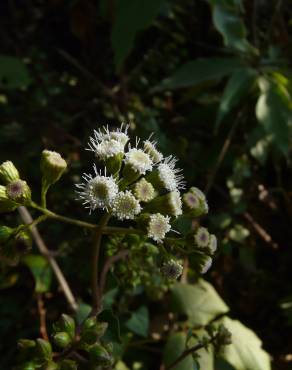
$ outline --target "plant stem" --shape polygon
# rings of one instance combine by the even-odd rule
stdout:
[[[206,343],[200,343],[196,345],[187,349],[173,362],[169,365],[165,367],[165,370],[169,370],[173,368],[180,362],[183,360],[189,355],[201,349],[206,347]],[[212,337],[209,342],[210,345],[216,338],[217,337]]]
[[[99,288],[98,277],[98,267],[100,250],[102,235],[103,228],[105,227],[108,222],[110,218],[110,214],[106,213],[101,219],[96,232],[94,236],[93,248],[92,269],[92,296],[93,304],[92,311],[90,316],[95,316],[98,314],[101,307],[101,292]]]
[[[33,237],[38,248],[40,252],[48,261],[52,269],[68,303],[72,311],[76,311],[78,307],[77,303],[68,283],[55,259],[51,254],[38,231],[30,214],[26,207],[20,206],[18,210],[25,224],[29,224],[30,229]]]

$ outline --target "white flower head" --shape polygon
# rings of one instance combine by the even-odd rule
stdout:
[[[154,141],[150,141],[149,139],[144,141],[144,150],[151,158],[153,162],[153,163],[157,163],[163,160],[163,154],[156,149],[156,144],[158,144]]]
[[[104,209],[108,209],[111,205],[112,202],[118,193],[118,186],[112,176],[104,176],[97,172],[96,166],[94,164],[94,177],[90,174],[84,174],[83,176],[84,182],[75,186],[81,190],[76,192],[79,194],[79,199],[83,200],[83,204],[92,211],[98,208]]]
[[[136,172],[142,175],[143,174],[144,175],[147,171],[152,170],[152,161],[149,155],[150,154],[145,153],[143,150],[135,148],[130,148],[128,152],[125,154],[125,158],[124,160],[125,164],[127,164]]]
[[[166,196],[168,204],[167,205],[169,209],[170,212],[169,213],[174,216],[176,217],[182,214],[182,203],[180,195],[181,194],[177,191],[173,191],[169,193]]]
[[[171,191],[183,189],[185,188],[185,183],[183,180],[183,176],[180,172],[183,170],[175,168],[175,165],[177,161],[176,157],[170,156],[166,158],[165,158],[163,162],[158,165],[158,174],[159,178],[166,190]]]
[[[211,253],[215,253],[215,252],[217,249],[217,239],[215,235],[213,234],[211,234],[210,237],[209,244],[208,246],[211,252]]]
[[[153,185],[144,178],[143,178],[137,182],[134,187],[134,194],[138,200],[144,202],[148,202],[152,200],[155,197],[156,193],[154,188]]]
[[[124,125],[122,122],[121,127],[111,131],[108,126],[104,126],[100,129],[98,131],[94,129],[94,138],[91,138],[90,142],[94,141],[95,143],[99,143],[105,140],[110,140],[112,139],[120,142],[124,147],[129,140],[128,131],[129,125]]]
[[[183,266],[177,261],[173,259],[172,259],[165,263],[164,263],[162,267],[161,266],[161,271],[166,278],[174,280],[178,279],[181,275],[183,271]]]
[[[123,220],[126,219],[131,220],[135,218],[141,211],[141,207],[139,203],[139,202],[130,191],[126,191],[122,192],[119,192],[115,198],[112,204],[112,209],[113,213],[119,220]]]
[[[95,140],[91,138],[90,139],[89,150],[94,152],[97,158],[103,160],[113,157],[119,154],[123,154],[124,152],[124,145],[120,142],[116,140],[112,139],[104,140],[100,142],[93,141]]]
[[[203,227],[200,227],[197,231],[195,235],[195,240],[196,244],[200,247],[207,247],[209,244],[210,239],[210,235],[207,229]]]
[[[190,191],[184,194],[183,195],[183,199],[185,204],[191,209],[195,209],[199,208],[201,203],[199,197],[195,194]]]
[[[170,222],[169,224],[170,218],[169,216],[163,216],[161,213],[151,214],[150,216],[147,229],[147,233],[148,237],[153,239],[155,241],[161,243],[165,237],[166,234],[170,231],[171,227]]]

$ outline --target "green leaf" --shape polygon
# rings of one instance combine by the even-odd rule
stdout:
[[[38,293],[44,293],[49,291],[50,289],[51,282],[52,278],[52,271],[50,266],[48,262],[43,256],[39,255],[34,255],[30,254],[32,255],[28,255],[23,258],[23,262],[27,265],[34,277],[35,281],[35,291]]]
[[[256,71],[250,68],[246,68],[244,69],[240,69],[234,72],[231,76],[227,83],[222,96],[221,99],[217,116],[216,123],[216,128],[218,129],[220,123],[225,117],[240,101],[243,97],[247,95],[257,75]]]
[[[101,322],[106,322],[108,323],[108,327],[103,337],[103,341],[108,341],[121,342],[120,326],[119,317],[115,315],[111,309],[106,309],[100,313],[98,317]]]
[[[24,87],[28,86],[30,83],[30,79],[28,71],[26,66],[20,59],[10,56],[4,55],[0,55],[0,88],[5,89],[12,89]]]
[[[125,59],[133,47],[136,33],[150,26],[153,21],[159,13],[166,0],[118,0],[115,5],[116,11],[116,17],[112,32],[111,40],[114,53],[114,58],[117,69],[120,69]]]
[[[202,279],[200,279],[197,284],[194,285],[178,283],[172,288],[172,306],[175,312],[187,315],[191,324],[195,326],[201,326],[205,325],[216,316],[227,312],[228,308],[224,301],[220,297],[215,290],[212,285]]]
[[[76,320],[78,324],[81,324],[88,316],[92,309],[92,308],[89,304],[82,302],[80,304],[79,302],[78,308],[76,314]]]
[[[163,353],[164,362],[167,367],[172,363],[183,353],[186,348],[186,333],[176,333],[171,335],[170,335],[168,339],[165,347]],[[171,369],[175,370],[196,370],[197,368],[193,359],[191,355],[189,355],[183,360],[179,362],[176,366]]]
[[[147,337],[148,336],[149,324],[149,315],[148,308],[145,306],[141,306],[137,311],[133,312],[131,317],[125,324],[126,327],[134,333],[143,337]]]
[[[255,333],[240,322],[236,320],[233,320],[225,316],[222,321],[223,325],[232,333],[232,344],[225,346],[221,356],[237,370],[270,370],[271,368],[270,358],[267,352],[262,349],[262,343]]]
[[[292,100],[288,90],[284,85],[282,85],[277,81],[262,77],[259,80],[259,85],[261,92],[261,94],[257,102],[256,109],[256,116],[258,120],[263,126],[268,134],[271,134],[272,139],[280,151],[285,155],[288,153],[291,135],[292,113]]]
[[[214,25],[218,32],[220,32],[224,40],[224,44],[228,47],[235,49],[241,52],[255,53],[256,49],[246,40],[247,32],[245,26],[240,16],[240,4],[232,3],[234,4],[228,4],[225,2],[215,2],[209,0],[209,3],[213,3],[212,10],[213,21]]]
[[[182,66],[170,77],[162,81],[161,85],[160,85],[153,89],[153,91],[157,91],[165,89],[175,89],[179,88],[192,86],[204,82],[212,80],[220,79],[225,76],[231,74],[235,71],[243,67],[242,63],[239,59],[235,58],[211,58],[209,59],[198,59],[187,63]]]

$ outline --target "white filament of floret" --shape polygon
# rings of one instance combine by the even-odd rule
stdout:
[[[154,163],[157,163],[163,160],[163,154],[156,149],[156,147],[157,143],[154,141],[150,141],[149,139],[144,141],[144,151],[148,154],[149,154]]]
[[[124,125],[122,122],[121,127],[111,131],[108,126],[104,126],[100,129],[98,130],[94,130],[94,136],[93,140],[98,143],[104,140],[109,140],[113,139],[120,142],[125,146],[129,139],[128,132],[129,125]]]
[[[165,237],[166,234],[170,231],[171,227],[170,222],[169,224],[170,218],[169,216],[163,216],[161,213],[151,214],[150,216],[147,229],[147,233],[148,237],[153,239],[155,241],[161,243]]]
[[[181,194],[177,191],[173,191],[169,193],[168,194],[168,205],[170,206],[171,210],[171,214],[175,216],[176,217],[182,214],[182,203],[180,195]]]
[[[201,247],[207,247],[209,243],[210,239],[210,235],[207,229],[203,227],[200,227],[197,231],[195,235],[195,240],[198,246]]]
[[[152,161],[149,155],[142,150],[140,149],[134,148],[130,148],[128,152],[125,154],[125,158],[124,160],[125,164],[126,164],[130,165],[132,169],[140,174],[145,174],[146,172],[147,171],[152,170]]]
[[[170,156],[166,158],[165,158],[163,162],[158,165],[158,172],[159,178],[165,188],[170,191],[178,190],[186,188],[185,187],[185,183],[183,180],[184,177],[181,173],[182,170],[180,169],[175,168],[175,167],[177,160],[174,156]]]
[[[105,160],[114,156],[120,154],[124,153],[124,145],[120,142],[116,140],[112,139],[106,140],[99,142],[94,141],[94,139],[90,138],[89,149],[89,150],[94,152],[97,158],[104,160]]]
[[[106,171],[104,176],[100,174],[97,170],[94,164],[94,175],[84,173],[82,177],[84,180],[84,182],[80,184],[76,184],[76,187],[81,190],[76,192],[79,194],[79,199],[83,200],[83,204],[92,211],[98,208],[104,209],[108,209],[111,205],[112,202],[118,193],[118,186],[112,176],[106,176]]]
[[[141,207],[139,203],[139,202],[130,191],[126,191],[124,192],[119,192],[115,198],[112,204],[112,210],[114,215],[120,220],[128,219],[130,220],[134,219],[136,215],[138,215],[141,211]]]

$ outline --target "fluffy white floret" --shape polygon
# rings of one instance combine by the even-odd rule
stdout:
[[[115,198],[112,204],[112,209],[113,215],[117,217],[120,220],[124,220],[126,219],[131,220],[135,218],[141,211],[141,207],[139,203],[139,202],[130,191],[125,191],[123,192],[119,192]]]
[[[171,217],[165,216],[159,213],[157,213],[150,215],[150,216],[147,229],[147,233],[148,237],[153,239],[155,241],[161,243],[165,237],[166,234],[170,231],[171,227],[170,222],[169,224],[170,218]]]
[[[153,163],[149,155],[142,150],[136,148],[132,148],[125,154],[125,158],[124,160],[125,164],[128,164],[134,171],[139,173],[140,174],[145,174],[146,172],[147,171],[152,170],[152,163]]]
[[[183,176],[181,173],[181,169],[177,169],[176,170],[175,165],[177,161],[174,157],[170,156],[164,159],[164,161],[158,165],[158,174],[159,178],[166,190],[171,191],[183,189],[185,188],[185,183],[183,180]]]

